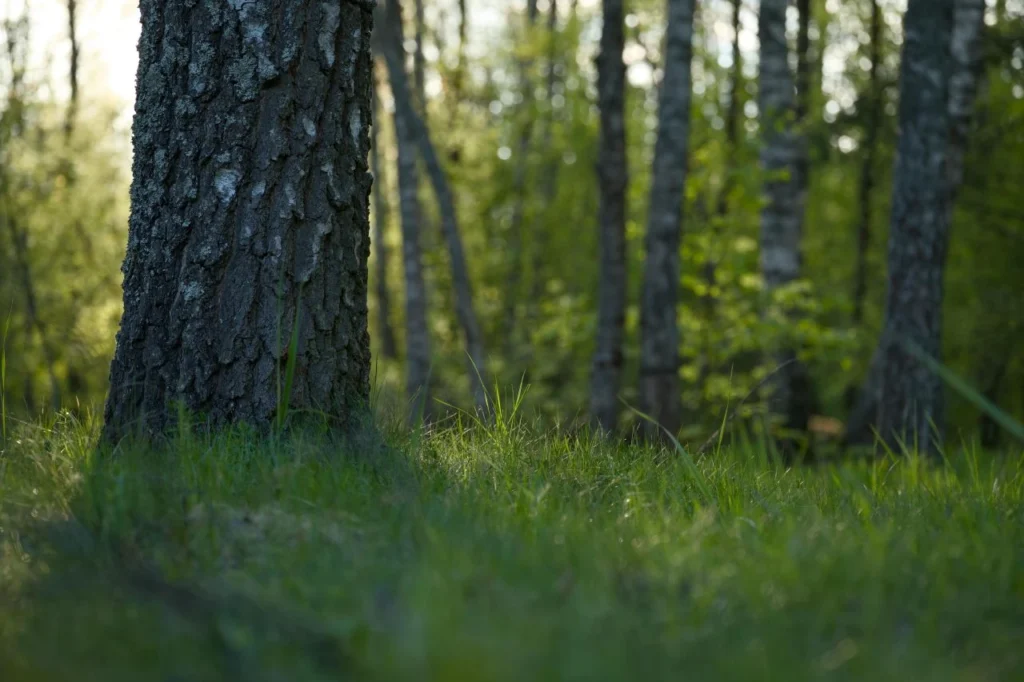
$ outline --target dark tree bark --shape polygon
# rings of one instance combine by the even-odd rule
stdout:
[[[615,431],[618,415],[618,393],[621,376],[626,298],[626,262],[625,223],[628,176],[626,152],[625,108],[624,13],[623,0],[603,0],[603,25],[597,62],[598,82],[598,104],[600,112],[600,135],[598,160],[600,245],[597,332],[591,382],[590,412],[595,425],[607,432]]]
[[[882,42],[882,23],[881,10],[878,0],[872,0],[869,30],[869,59],[871,63],[866,98],[867,118],[863,146],[864,154],[862,163],[858,194],[859,219],[857,229],[857,240],[853,300],[853,324],[858,327],[862,324],[867,285],[867,259],[871,241],[871,211],[874,192],[874,173],[877,153],[879,129],[882,123],[883,109],[883,94],[879,76]]]
[[[366,305],[369,240],[368,208],[371,179],[367,167],[371,113],[371,9],[357,0],[336,3],[294,2],[286,10],[273,1],[172,3],[142,0],[139,76],[133,133],[134,155],[129,241],[124,266],[124,312],[112,366],[104,436],[113,441],[138,428],[149,434],[163,431],[171,422],[172,404],[178,403],[216,424],[242,421],[264,426],[288,407],[317,410],[348,422],[365,410],[369,391],[369,346]],[[294,374],[289,404],[282,393],[288,372]]]
[[[381,160],[379,129],[383,119],[380,115],[378,89],[375,68],[372,94],[373,110],[373,121],[371,147],[371,170],[374,180],[372,193],[374,201],[374,216],[372,244],[375,254],[377,313],[377,325],[381,343],[381,353],[385,358],[396,359],[398,355],[396,339],[390,317],[391,302],[387,279],[389,252],[385,237],[389,213],[389,204]]]
[[[924,29],[914,29],[915,39],[913,50],[905,41],[901,72],[900,145],[897,150],[897,169],[907,168],[908,177],[895,179],[896,185],[908,193],[907,201],[942,200],[947,214],[940,224],[930,224],[931,206],[926,218],[923,209],[916,224],[907,225],[901,233],[904,242],[897,248],[890,234],[889,251],[890,274],[885,326],[881,340],[873,355],[865,383],[847,421],[844,445],[868,444],[874,436],[872,427],[883,425],[878,421],[880,409],[886,409],[881,402],[891,344],[889,327],[897,327],[897,320],[890,321],[889,307],[895,285],[924,294],[929,286],[934,288],[940,308],[946,244],[952,216],[952,204],[963,178],[963,158],[982,69],[981,54],[984,12],[978,0],[942,0],[942,5],[929,8],[916,7],[914,13],[903,20],[921,22],[920,14],[933,13]],[[913,128],[904,123],[908,86],[912,96],[921,99],[917,90],[922,78],[904,73],[907,68],[929,68],[930,78],[944,74],[948,80],[934,87],[946,92],[942,114],[946,122],[946,148],[925,147],[938,141],[931,138],[925,140],[917,123]],[[922,149],[930,149],[942,158],[928,160],[931,165],[942,163],[946,181],[937,195],[934,190],[925,196],[922,188],[914,189],[910,176],[924,160],[911,156],[909,169],[901,157],[912,142],[919,155]],[[946,36],[945,60],[939,64],[940,55],[932,55],[931,60],[911,67],[906,64],[908,53],[917,60],[923,60],[938,38],[933,36],[924,41],[921,31],[935,30],[936,17],[948,11],[952,26]],[[892,273],[894,249],[906,256],[908,235],[926,240],[918,248],[918,267],[911,273]],[[918,335],[933,327],[933,333],[941,334],[941,310],[921,309],[914,325]],[[903,209],[898,218],[905,224],[915,222],[906,213],[918,210],[898,203],[894,194],[892,221],[895,226],[898,207]],[[934,445],[929,429],[920,433],[923,450]],[[937,378],[932,377],[940,410],[942,394]],[[931,92],[925,101],[931,104],[939,94]],[[914,364],[920,375],[929,375],[928,370]],[[939,350],[940,341],[932,340],[933,350]],[[918,103],[913,110],[920,116],[922,108]],[[924,130],[931,131],[938,122],[933,122]],[[937,278],[938,282],[926,281],[925,277]],[[911,277],[912,287],[902,280]],[[930,402],[920,409],[936,406]],[[914,137],[906,139],[910,130]],[[910,297],[910,290],[901,297]],[[948,3],[953,9],[943,9]],[[944,71],[933,71],[940,66]]]
[[[442,229],[449,254],[455,298],[456,316],[464,334],[470,385],[477,407],[482,410],[486,405],[486,372],[482,333],[473,305],[472,285],[461,239],[453,195],[431,139],[426,122],[414,109],[400,49],[403,43],[400,0],[389,0],[384,22],[380,30],[384,36],[381,41],[389,71],[396,112],[396,126],[401,123],[422,159],[439,205]]]
[[[943,388],[940,379],[909,351],[905,344],[911,342],[933,358],[941,357],[943,278],[948,243],[950,190],[948,165],[951,139],[950,82],[953,71],[952,50],[955,0],[910,0],[904,20],[904,39],[900,78],[901,98],[899,112],[900,134],[896,156],[888,258],[888,283],[884,324],[880,345],[881,378],[878,417],[879,433],[891,447],[916,446],[924,453],[934,453],[941,440],[944,415]]]
[[[801,242],[805,203],[805,141],[796,119],[799,111],[789,59],[786,26],[787,0],[762,0],[759,17],[760,65],[759,107],[762,126],[761,166],[764,173],[764,205],[761,216],[761,268],[767,296],[799,278],[801,268]],[[805,432],[811,410],[809,377],[805,367],[799,362],[795,349],[783,346],[770,354],[776,370],[768,384],[770,411],[779,418],[786,433]],[[796,443],[785,434],[778,441],[786,456],[792,455]]]
[[[424,50],[424,38],[426,29],[424,4],[424,0],[414,0],[414,44],[413,61],[414,105],[419,114],[424,115],[426,110],[425,74],[426,70]]]
[[[67,0],[68,24],[68,34],[70,50],[69,69],[69,83],[70,89],[68,107],[66,115],[65,129],[68,134],[72,132],[77,116],[79,97],[79,65],[80,47],[77,34],[78,23],[77,6],[77,0]]]
[[[645,243],[646,256],[641,303],[640,397],[642,409],[662,427],[674,435],[680,427],[681,402],[678,373],[679,369],[677,309],[680,262],[679,251],[688,160],[691,112],[691,67],[694,11],[694,0],[668,0],[664,66],[664,73],[659,95],[658,136],[655,144],[648,221]],[[659,427],[649,423],[645,426],[649,436],[661,436]]]

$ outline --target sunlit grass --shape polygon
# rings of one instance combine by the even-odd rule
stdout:
[[[1024,457],[991,456],[966,448],[939,464],[908,456],[792,470],[773,465],[760,443],[739,437],[691,464],[680,452],[607,443],[596,437],[540,431],[523,422],[512,399],[485,422],[465,416],[435,430],[368,429],[347,440],[313,432],[267,438],[243,428],[214,435],[186,429],[158,448],[123,445],[114,457],[94,451],[94,426],[64,417],[55,424],[15,426],[0,461],[0,604],[0,680],[408,679],[412,680],[721,679],[1019,680],[1024,660]]]

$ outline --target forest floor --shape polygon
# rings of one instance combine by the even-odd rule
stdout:
[[[692,463],[685,455],[538,432],[509,418],[491,427],[446,428],[424,436],[395,430],[340,442],[320,434],[265,439],[242,429],[209,437],[185,430],[160,449],[123,447],[117,457],[96,457],[94,430],[66,418],[52,426],[22,426],[6,440],[0,468],[0,680],[198,681],[203,680],[754,680],[1024,680],[1024,456],[989,457],[965,450],[936,465],[910,457],[791,469],[772,464],[759,448],[739,442]]]

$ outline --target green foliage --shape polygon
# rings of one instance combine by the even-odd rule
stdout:
[[[1018,568],[1024,560],[1024,457],[985,458],[969,448],[941,467],[910,457],[793,471],[774,467],[762,446],[741,438],[693,464],[672,451],[616,446],[595,437],[536,431],[512,410],[490,428],[458,426],[431,432],[420,440],[396,430],[384,441],[369,432],[346,442],[313,433],[269,440],[242,428],[212,436],[189,431],[155,449],[126,445],[113,454],[94,450],[91,427],[64,416],[55,426],[23,426],[0,457],[0,677],[5,680],[118,679],[258,680],[385,679],[436,680],[673,679],[692,674],[715,679],[858,680],[1012,680],[1024,673],[1020,644],[1024,588]]]

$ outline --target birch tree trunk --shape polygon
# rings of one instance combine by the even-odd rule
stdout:
[[[598,103],[600,114],[600,134],[598,159],[600,247],[596,346],[592,364],[590,409],[591,417],[597,427],[609,433],[616,429],[618,414],[618,393],[621,377],[626,296],[625,222],[628,178],[625,121],[624,0],[603,0],[603,24],[597,61],[598,81]]]
[[[173,404],[180,404],[215,424],[242,421],[265,426],[287,406],[281,387],[291,373],[290,407],[321,411],[347,422],[365,409],[369,391],[369,346],[366,305],[369,240],[368,208],[371,179],[366,165],[369,146],[372,16],[367,6],[353,0],[332,3],[296,0],[286,13],[272,0],[229,3],[207,0],[184,3],[142,0],[129,239],[124,266],[124,311],[112,366],[104,436],[112,442],[138,429],[153,435],[170,426]]]
[[[934,453],[941,440],[944,415],[943,387],[940,378],[910,353],[905,344],[909,341],[935,359],[941,358],[943,278],[948,243],[951,196],[949,162],[952,151],[950,82],[953,75],[954,0],[910,0],[904,20],[904,39],[900,78],[899,139],[894,171],[894,183],[888,255],[888,282],[884,323],[880,344],[881,377],[878,418],[879,434],[892,446],[917,446],[922,452]]]
[[[482,334],[473,304],[472,284],[459,230],[454,198],[433,144],[425,121],[417,112],[413,104],[401,50],[403,41],[400,0],[389,0],[381,32],[396,110],[396,126],[401,123],[404,132],[422,160],[439,205],[441,225],[449,255],[455,298],[456,316],[464,335],[467,358],[467,371],[471,389],[477,408],[483,410],[486,405],[486,368]]]
[[[674,435],[680,427],[681,400],[678,374],[679,370],[677,308],[680,271],[680,243],[689,149],[691,98],[691,70],[694,0],[668,0],[664,72],[659,94],[658,135],[655,146],[647,231],[645,241],[646,256],[641,304],[641,339],[640,396],[642,409],[662,427]],[[653,424],[645,424],[649,436],[660,436],[660,429]]]
[[[762,0],[759,14],[760,64],[759,105],[762,133],[761,167],[764,174],[764,199],[761,217],[761,267],[766,296],[771,297],[775,291],[799,278],[801,267],[801,241],[805,204],[805,142],[796,119],[800,112],[796,98],[793,75],[789,65],[789,53],[786,31],[787,0]],[[771,353],[775,374],[768,383],[770,411],[781,419],[786,432],[805,431],[809,415],[810,386],[806,370],[799,361],[795,349],[783,346]],[[785,434],[778,440],[787,456],[793,455],[794,442]]]

